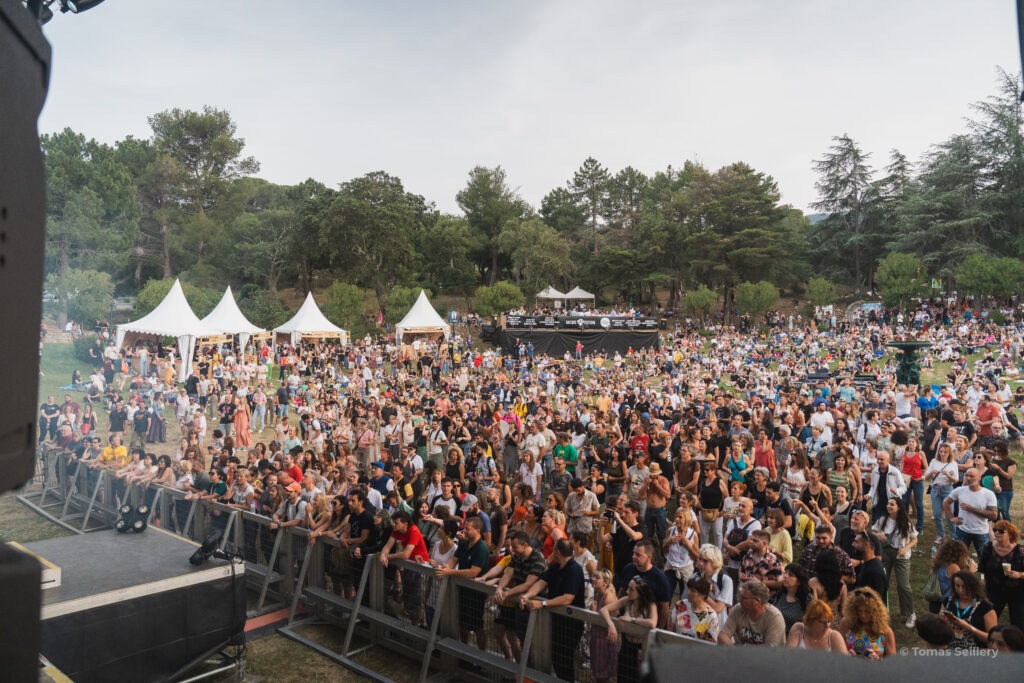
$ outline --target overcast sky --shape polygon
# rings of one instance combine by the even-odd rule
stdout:
[[[59,14],[43,28],[53,47],[52,82],[40,123],[41,133],[70,128],[105,142],[150,135],[147,117],[163,109],[213,106],[230,112],[266,180],[292,184],[311,177],[332,186],[376,169],[389,172],[444,211],[458,212],[455,199],[473,165],[504,166],[511,184],[536,208],[549,190],[565,184],[586,157],[593,156],[613,172],[630,165],[648,174],[693,158],[713,170],[741,159],[777,179],[784,202],[806,210],[816,198],[811,162],[823,154],[833,136],[848,133],[882,167],[894,146],[916,161],[929,146],[963,130],[970,104],[995,92],[996,67],[1019,71],[1013,0],[738,0],[706,1],[517,0],[508,2],[287,0],[110,0],[85,14]]]

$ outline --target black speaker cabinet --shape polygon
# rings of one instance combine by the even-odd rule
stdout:
[[[43,159],[38,139],[37,120],[47,93],[51,52],[39,26],[22,3],[15,0],[0,0],[0,374],[6,386],[3,408],[0,412],[0,493],[20,486],[32,476],[34,468],[38,405],[39,354],[46,213],[46,188]]]

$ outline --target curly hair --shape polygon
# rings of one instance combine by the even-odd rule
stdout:
[[[965,590],[969,592],[971,596],[980,600],[984,600],[986,596],[984,588],[978,575],[968,570],[962,570],[957,572],[950,577],[950,581],[955,587],[955,580],[959,579],[962,583]]]
[[[889,614],[885,604],[876,591],[866,587],[861,587],[851,592],[843,607],[843,617],[840,624],[840,632],[857,632],[862,627],[873,637],[883,634],[889,627]],[[861,624],[858,618],[857,612],[860,607],[865,607],[869,610],[871,617],[870,624]]]
[[[947,539],[940,544],[933,559],[933,567],[936,571],[941,567],[954,563],[961,567],[965,567],[969,557],[969,551],[966,545],[961,541],[953,539]]]

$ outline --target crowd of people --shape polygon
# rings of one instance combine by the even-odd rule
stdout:
[[[429,340],[402,347],[369,337],[344,348],[326,343],[201,349],[186,382],[176,385],[159,353],[97,349],[101,362],[83,402],[47,400],[40,409],[40,438],[68,451],[70,467],[107,468],[125,482],[162,484],[271,517],[272,528],[299,526],[340,541],[327,567],[337,593],[351,597],[367,556],[430,563],[439,576],[459,576],[495,586],[495,640],[507,658],[520,656],[528,611],[563,605],[589,608],[603,616],[604,626],[553,616],[555,672],[570,681],[574,654],[583,642],[596,680],[637,680],[642,646],[634,625],[666,629],[722,646],[759,645],[813,649],[878,658],[897,652],[891,621],[897,618],[934,646],[1024,650],[1024,554],[1011,516],[1024,389],[1010,389],[1023,360],[1020,326],[997,324],[969,309],[928,302],[909,316],[879,311],[849,321],[812,323],[776,314],[759,330],[679,326],[655,348],[609,354],[589,349],[577,359],[477,348],[467,339]],[[899,385],[887,343],[895,338],[930,341],[925,367],[947,356],[952,368],[938,385]],[[408,620],[428,624],[432,602],[415,574],[391,570]],[[459,589],[463,638],[484,648],[485,593]],[[928,586],[911,585],[911,563],[933,563]],[[934,526],[933,560],[918,542],[928,523]],[[913,600],[922,590],[934,613],[917,615]],[[168,421],[177,424],[182,439],[165,447]]]

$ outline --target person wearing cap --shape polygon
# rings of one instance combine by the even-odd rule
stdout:
[[[459,510],[464,521],[463,525],[465,528],[465,522],[474,518],[481,520],[481,536],[490,549],[492,546],[492,528],[491,521],[488,515],[482,511],[478,498],[473,494],[466,493],[462,500]]]
[[[394,483],[390,476],[385,471],[385,464],[381,461],[376,461],[371,464],[370,473],[369,486],[380,494],[382,498],[386,497],[389,491],[395,490]]]
[[[308,504],[302,497],[303,486],[298,481],[293,481],[285,487],[286,497],[279,508],[275,512],[270,527],[271,531],[279,528],[297,526],[303,523],[306,518],[306,508]],[[216,470],[211,472],[213,474]]]

